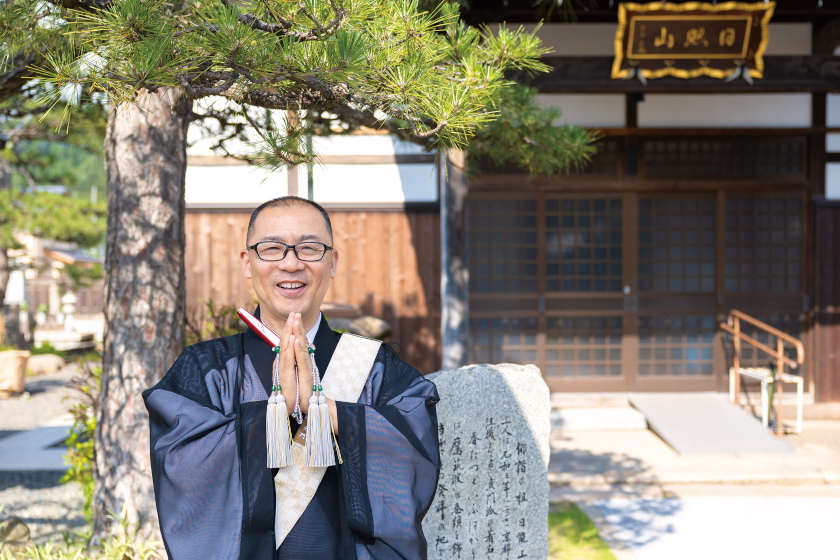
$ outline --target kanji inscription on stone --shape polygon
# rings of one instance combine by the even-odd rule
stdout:
[[[547,555],[547,525],[549,490],[547,475],[550,421],[549,392],[537,367],[509,364],[471,366],[430,375],[429,379],[437,385],[441,400],[437,407],[439,426],[438,434],[442,468],[435,498],[423,521],[430,559],[545,559]]]

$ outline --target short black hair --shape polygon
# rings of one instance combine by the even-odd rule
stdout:
[[[284,196],[275,198],[263,203],[253,210],[250,217],[246,234],[246,243],[250,239],[253,232],[255,222],[258,216],[263,210],[276,207],[305,206],[309,206],[319,211],[325,223],[329,235],[330,243],[333,243],[333,231],[330,217],[324,208],[314,201],[296,196]]]

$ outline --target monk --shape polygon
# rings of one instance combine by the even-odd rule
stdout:
[[[174,560],[426,559],[427,545],[420,525],[435,493],[440,468],[435,407],[439,399],[435,387],[384,343],[332,330],[319,309],[339,263],[329,215],[318,203],[292,196],[267,201],[252,212],[241,257],[243,274],[250,279],[259,304],[252,314],[281,340],[274,348],[251,329],[226,337],[205,341],[186,348],[162,379],[142,394],[149,412],[152,470],[160,526],[167,553]],[[312,432],[308,409],[317,376],[320,381],[334,446],[329,452],[335,466],[309,466],[305,457],[306,435]],[[288,465],[271,468],[267,465],[266,415],[268,398],[274,393],[284,400],[292,451]]]

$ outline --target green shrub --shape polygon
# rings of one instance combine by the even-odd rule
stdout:
[[[83,507],[83,515],[90,525],[93,518],[92,504],[94,487],[93,470],[95,457],[94,436],[96,425],[96,407],[101,384],[102,360],[95,362],[88,361],[80,363],[82,375],[71,380],[71,387],[81,394],[82,400],[70,409],[73,420],[69,435],[65,442],[68,450],[64,458],[69,467],[61,481],[65,483],[70,482],[78,482],[82,487],[84,500]]]
[[[142,539],[136,534],[136,530],[123,515],[117,534],[105,537],[97,547],[87,547],[87,539],[76,539],[66,542],[62,545],[54,544],[37,545],[33,544],[21,549],[14,550],[0,547],[0,560],[151,560],[164,560],[166,556],[163,552],[161,543]]]
[[[237,315],[237,307],[232,305],[217,305],[211,300],[205,300],[203,309],[196,313],[186,321],[186,341],[187,345],[214,338],[228,336],[242,331],[245,326]]]

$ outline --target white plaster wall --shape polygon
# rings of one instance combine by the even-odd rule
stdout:
[[[392,136],[383,134],[353,134],[313,138],[313,152],[322,155],[383,155],[425,153],[421,147],[413,143],[400,140]],[[225,155],[220,152],[215,152],[210,148],[218,140],[218,129],[214,128],[215,120],[207,121],[209,130],[193,123],[188,130],[188,147],[187,152],[189,156]],[[252,129],[246,128],[243,132],[243,138],[236,138],[226,141],[231,153],[242,154],[254,153],[255,147],[263,141]],[[220,97],[216,96],[199,100],[196,104],[195,112],[200,113],[208,109],[220,110],[226,106],[237,107],[235,103]],[[285,124],[285,111],[271,110],[269,114],[277,127],[282,129]],[[253,107],[249,112],[253,118],[260,121],[265,119],[265,110]],[[238,120],[244,123],[244,118]]]
[[[826,165],[826,194],[825,192],[826,199],[835,200],[840,200],[840,163],[830,163]]]
[[[355,134],[349,135],[322,137],[313,137],[313,152],[317,155],[383,155],[427,153],[419,146],[411,142],[404,141],[390,135],[370,135]]]
[[[619,94],[539,94],[536,101],[543,106],[554,107],[561,110],[561,117],[553,123],[557,125],[564,124],[578,125],[585,127],[625,127],[625,100],[623,95]]]
[[[617,25],[616,23],[595,23],[593,24],[546,24],[541,27],[538,33],[544,44],[553,49],[551,55],[560,56],[610,56],[614,54],[614,41]],[[530,31],[535,27],[532,23],[526,26]],[[509,27],[516,29],[516,24],[510,24]]]
[[[189,128],[187,138],[188,142],[187,155],[194,156],[224,155],[209,149],[217,141],[219,132],[216,121],[206,120],[207,129],[201,127],[196,123],[192,123]],[[251,127],[245,127],[241,138],[235,138],[227,141],[226,145],[231,152],[237,154],[249,154],[255,152],[255,146],[262,142],[261,138]],[[195,104],[194,111],[200,114],[209,109],[220,110],[226,107],[239,108],[236,103],[219,96],[212,96],[198,100]],[[276,127],[282,129],[285,125],[285,111],[277,110],[269,110],[268,114]],[[261,122],[266,119],[266,112],[264,108],[252,107],[248,111],[251,118]],[[232,122],[246,123],[244,117],[233,117]]]
[[[553,49],[552,55],[561,56],[614,56],[614,40],[617,27],[617,23],[577,24],[544,24],[537,34],[545,44]],[[812,46],[811,37],[811,25],[807,23],[770,23],[769,28],[769,41],[765,55],[810,55]],[[536,24],[528,24],[525,28],[532,30]],[[509,27],[516,29],[517,24],[510,24]]]
[[[287,169],[280,169],[275,171],[247,165],[188,165],[185,180],[185,201],[188,206],[213,205],[254,206],[272,198],[287,195]],[[304,196],[306,187],[304,174],[303,192]]]
[[[760,94],[646,94],[643,102],[639,103],[638,118],[640,127],[809,127],[811,118],[811,95],[806,93],[764,93]]]
[[[216,152],[210,148],[216,143],[218,136],[206,135],[199,129],[195,125],[191,125],[188,131],[188,141],[187,156],[221,156],[226,155],[222,152]],[[260,140],[252,131],[246,133],[247,141],[235,138],[226,142],[226,146],[231,153],[239,155],[246,155],[254,153]]]
[[[826,134],[826,152],[840,152],[840,134]]]
[[[840,126],[840,94],[827,94],[827,126],[834,127]]]
[[[810,23],[771,23],[769,26],[769,39],[765,55],[773,56],[778,55],[808,55],[812,54],[812,32]]]
[[[313,182],[314,200],[325,203],[383,203],[428,202],[437,200],[436,168],[434,164],[335,164],[323,165],[315,164],[313,168]]]

